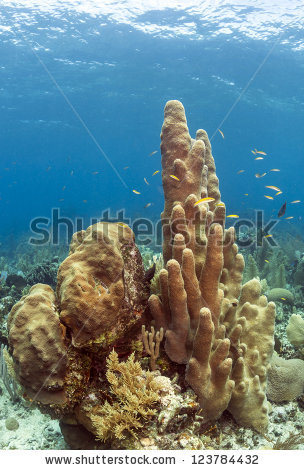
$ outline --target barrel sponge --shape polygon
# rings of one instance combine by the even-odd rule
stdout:
[[[69,255],[63,262],[58,270],[57,297],[59,305],[61,322],[70,329],[73,345],[78,348],[85,347],[91,347],[95,344],[107,345],[125,335],[127,329],[140,315],[142,308],[141,302],[144,273],[138,250],[135,245],[133,231],[125,225],[104,223],[98,223],[81,232],[74,234]]]
[[[304,392],[304,361],[300,359],[292,359],[286,360],[280,357],[274,352],[271,362],[271,366],[268,372],[267,391],[267,397],[274,402],[290,401],[295,399]]]
[[[66,370],[66,350],[64,342],[65,328],[59,323],[59,316],[55,307],[55,295],[51,287],[43,284],[37,284],[32,287],[27,295],[22,297],[20,301],[12,308],[8,318],[9,344],[11,353],[14,359],[15,371],[19,381],[29,397],[44,404],[51,403],[64,403],[66,399],[64,389],[64,381]]]
[[[286,331],[287,337],[291,344],[295,346],[300,346],[304,345],[304,318],[297,314],[292,314],[289,320]]]

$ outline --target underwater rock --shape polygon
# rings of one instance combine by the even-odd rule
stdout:
[[[267,397],[272,401],[279,403],[285,401],[290,401],[295,399],[304,392],[304,361],[300,359],[292,359],[286,360],[274,353],[271,362],[271,366],[268,372],[267,380]]]
[[[292,293],[289,290],[281,288],[273,288],[267,293],[267,297],[269,301],[285,303],[286,304],[293,305],[294,303],[294,297]]]
[[[88,431],[84,426],[80,425],[71,425],[61,421],[60,424],[60,428],[66,442],[72,450],[93,450],[97,447],[95,438],[93,434]]]

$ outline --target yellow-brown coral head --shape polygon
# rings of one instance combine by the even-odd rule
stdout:
[[[60,266],[58,274],[57,295],[60,308],[60,320],[67,326],[71,333],[73,346],[78,347],[89,347],[98,344],[102,347],[106,346],[124,337],[128,329],[138,318],[145,307],[144,290],[144,272],[140,254],[134,242],[134,235],[131,229],[125,225],[110,223],[98,223],[81,232],[74,234],[71,246],[70,254]]]
[[[8,319],[9,341],[10,348],[14,361],[16,376],[30,398],[45,404],[50,403],[64,403],[66,399],[64,388],[64,380],[66,372],[66,351],[64,343],[64,336],[62,326],[59,321],[59,316],[55,308],[55,295],[51,287],[43,284],[37,284],[32,287],[27,295],[23,297],[13,308]]]

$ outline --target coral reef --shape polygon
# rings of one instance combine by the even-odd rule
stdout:
[[[289,339],[290,343],[297,347],[302,346],[304,345],[304,318],[301,316],[297,314],[292,314],[289,320],[289,322],[286,330],[288,341]]]
[[[49,286],[38,284],[31,288],[29,294],[23,297],[13,308],[8,319],[9,340],[10,348],[14,362],[16,376],[30,398],[38,400],[43,403],[63,403],[66,399],[64,390],[64,381],[66,370],[66,353],[64,341],[65,329],[60,323],[58,313],[55,307],[55,296],[53,291]]]
[[[294,297],[292,293],[289,290],[281,288],[274,288],[270,290],[269,290],[267,294],[267,297],[269,301],[285,303],[289,303],[287,304],[292,305],[294,304]]]
[[[61,322],[68,327],[71,333],[73,345],[79,348],[84,346],[88,347],[96,344],[98,348],[103,345],[112,343],[122,338],[130,328],[140,317],[145,307],[144,303],[149,291],[143,280],[144,274],[140,254],[134,242],[134,234],[128,227],[117,224],[100,223],[89,227],[86,231],[78,232],[73,236],[69,255],[63,262],[58,271],[57,296],[59,305]]]
[[[56,257],[51,260],[47,260],[41,263],[35,265],[29,272],[26,277],[27,284],[31,286],[38,283],[47,284],[54,288],[55,288],[56,284],[57,277],[57,273],[59,265],[58,257]]]
[[[162,387],[162,378],[153,375],[153,373],[143,371],[139,362],[134,360],[134,353],[130,356],[126,362],[119,362],[117,353],[112,351],[107,360],[107,369],[106,376],[110,386],[110,396],[112,399],[112,404],[106,401],[101,408],[95,407],[91,419],[96,431],[97,438],[103,441],[113,437],[119,439],[124,439],[126,432],[131,434],[135,437],[137,437],[135,430],[142,428],[145,422],[156,414],[155,404],[160,400],[159,391]],[[164,377],[163,380],[169,380]]]
[[[269,399],[275,402],[290,401],[295,399],[304,392],[304,361],[300,359],[292,359],[286,360],[274,353],[271,362],[271,366],[268,374],[267,395]]]
[[[277,401],[296,398],[303,389],[303,381],[294,379],[288,395],[286,391],[295,363],[289,361],[287,366],[278,358],[273,359],[275,304],[270,301],[274,289],[269,292],[268,300],[262,293],[270,286],[279,291],[280,308],[284,312],[296,303],[288,283],[290,276],[282,250],[273,251],[266,245],[249,256],[245,283],[243,283],[244,259],[238,250],[234,228],[225,229],[225,206],[222,201],[211,146],[206,132],[198,129],[195,140],[190,138],[183,106],[177,101],[169,101],[165,108],[165,116],[161,134],[162,172],[165,201],[162,217],[163,237],[163,256],[143,249],[143,260],[135,243],[133,231],[124,224],[98,223],[73,235],[68,256],[59,267],[56,287],[53,280],[56,261],[37,259],[43,269],[25,272],[25,279],[43,279],[48,282],[35,284],[13,307],[8,319],[8,360],[13,362],[13,373],[23,388],[24,397],[35,403],[45,413],[60,420],[60,426],[67,442],[72,448],[153,449],[184,448],[195,449],[245,446],[245,433],[251,441],[251,446],[268,444],[263,437],[268,427],[270,413],[266,395],[267,379],[269,375],[268,398]],[[297,411],[292,404],[283,409],[289,420],[297,423],[287,431],[295,435],[300,431]],[[273,430],[280,411],[273,411],[270,425],[272,446],[278,437]],[[27,253],[18,264],[28,266],[31,254]],[[275,277],[270,269],[273,265],[279,266]],[[302,361],[295,366],[302,368]]]
[[[131,351],[132,343],[141,333],[141,324],[147,304],[149,291],[149,283],[145,278],[140,254],[134,242],[134,234],[128,227],[117,224],[99,223],[75,234],[71,242],[70,253],[59,268],[56,294],[50,286],[43,284],[36,284],[15,305],[8,316],[9,351],[13,360],[15,374],[27,397],[39,404],[42,410],[62,419],[64,424],[83,424],[88,425],[91,408],[87,409],[85,397],[96,395],[98,407],[106,406],[104,402],[109,387],[101,384],[105,379],[104,368],[107,354],[114,345],[121,354],[128,355]]]
[[[228,408],[239,424],[262,430],[267,428],[267,407],[265,394],[266,376],[273,349],[275,306],[260,295],[261,289],[258,279],[241,286],[244,263],[242,255],[238,254],[233,229],[224,229],[225,207],[220,201],[220,195],[211,148],[206,131],[197,130],[196,141],[190,139],[183,107],[178,101],[169,101],[165,108],[165,117],[161,135],[161,143],[165,207],[162,215],[163,227],[163,252],[167,267],[160,272],[160,296],[152,295],[149,300],[150,308],[157,328],[163,327],[166,332],[165,350],[171,360],[180,364],[186,364],[186,380],[197,394],[206,419],[216,419]],[[172,174],[179,179],[170,178]],[[205,203],[204,198],[210,198]]]

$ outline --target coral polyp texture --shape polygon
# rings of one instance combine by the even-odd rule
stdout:
[[[104,369],[106,357],[114,345],[121,351],[130,352],[130,339],[141,333],[141,320],[147,306],[149,289],[144,274],[144,270],[140,254],[134,242],[134,235],[130,227],[107,223],[99,223],[73,235],[69,255],[59,267],[56,294],[49,285],[40,284],[34,285],[30,290],[12,309],[8,319],[9,347],[14,363],[15,373],[27,396],[43,405],[52,405],[52,414],[61,417],[74,412],[76,404],[80,407],[82,399],[91,392],[96,391],[95,382],[99,369]]]
[[[9,339],[15,366],[15,370],[17,377],[31,399],[38,400],[43,403],[65,403],[64,381],[66,372],[66,352],[64,339],[65,329],[59,320],[59,315],[55,305],[55,296],[51,287],[41,284],[36,284],[12,309],[8,319]]]
[[[61,322],[68,327],[72,338],[72,344],[77,347],[93,347],[95,343],[99,346],[111,342],[111,338],[119,339],[125,335],[129,327],[140,317],[144,307],[143,303],[144,291],[142,280],[144,273],[139,252],[134,242],[134,234],[128,227],[116,224],[100,223],[89,227],[86,231],[78,232],[73,236],[69,255],[61,265],[58,272],[57,295]]]
[[[225,229],[225,206],[221,199],[215,165],[207,132],[198,129],[195,140],[190,137],[183,106],[179,101],[169,101],[165,108],[165,117],[161,135],[162,171],[165,205],[162,215],[164,268],[158,271],[159,293],[149,296],[151,272],[145,274],[142,260],[131,229],[124,224],[99,223],[73,235],[68,256],[59,267],[56,291],[43,284],[36,284],[13,308],[8,319],[9,339],[9,352],[13,359],[16,376],[27,396],[39,404],[43,410],[60,419],[65,438],[76,448],[81,448],[77,438],[86,440],[86,448],[102,445],[101,441],[136,438],[137,433],[146,438],[149,431],[148,422],[156,422],[157,408],[161,417],[174,401],[179,404],[172,378],[178,371],[179,389],[198,397],[189,399],[189,413],[193,417],[200,406],[200,421],[216,421],[227,409],[239,425],[252,427],[261,432],[266,430],[268,422],[268,408],[265,392],[267,375],[274,344],[275,304],[262,295],[260,282],[255,278],[242,285],[244,258],[238,251],[233,228]],[[150,355],[151,373],[142,369],[143,364],[148,366],[146,354]],[[160,421],[159,429],[163,429],[166,419]]]
[[[267,372],[273,349],[275,303],[268,303],[266,297],[261,295],[261,287],[258,280],[250,281],[242,287],[243,257],[238,252],[233,229],[225,230],[225,207],[221,200],[210,143],[204,130],[197,131],[196,140],[190,138],[183,106],[179,101],[169,101],[165,109],[165,118],[161,136],[161,142],[165,207],[163,215],[164,258],[168,265],[160,273],[160,296],[152,295],[149,300],[150,308],[158,328],[163,327],[166,332],[165,350],[172,361],[186,365],[186,380],[196,393],[205,417],[211,419],[219,418],[223,411],[228,409],[240,425],[251,426],[260,431],[266,430],[268,421],[267,402],[265,393]],[[173,173],[179,180],[170,177]],[[199,200],[209,198],[209,202]]]

